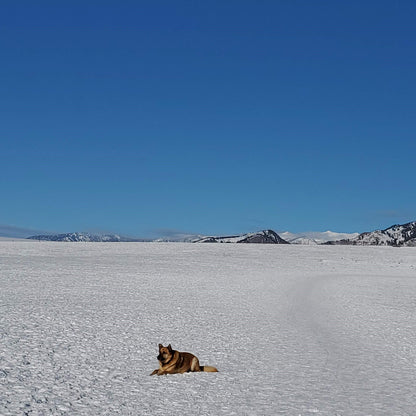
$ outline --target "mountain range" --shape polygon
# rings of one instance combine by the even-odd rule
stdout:
[[[400,225],[394,225],[383,230],[376,230],[371,232],[357,233],[336,233],[331,231],[321,232],[313,232],[301,234],[295,234],[288,232],[284,232],[278,234],[271,230],[267,230],[254,233],[228,237],[205,237],[194,240],[194,242],[250,243],[294,244],[313,245],[325,244],[328,245],[359,245],[364,246],[377,245],[401,247],[399,246],[416,247],[416,221]]]
[[[175,239],[158,239],[156,240],[125,237],[115,234],[95,234],[78,232],[59,234],[41,234],[28,237],[28,239],[43,241],[80,242],[146,242],[144,241],[167,242],[218,243],[247,243],[270,244],[291,244],[314,245],[324,244],[331,245],[358,245],[362,246],[367,245],[400,246],[416,247],[416,221],[400,225],[394,225],[383,230],[377,230],[369,232],[360,233],[338,233],[330,231],[320,232],[313,232],[298,234],[287,232],[276,233],[275,231],[269,229],[251,233],[227,236],[212,236],[188,235]]]
[[[287,232],[279,233],[280,237],[281,237],[292,244],[313,245],[319,245],[329,241],[337,241],[343,239],[349,239],[357,237],[360,233],[340,233],[329,231],[323,232],[309,232],[298,234]]]
[[[215,236],[189,235],[179,238],[160,238],[155,240],[145,239],[137,239],[125,237],[115,234],[95,234],[80,232],[57,234],[45,234],[28,237],[27,239],[43,241],[70,242],[141,242],[145,241],[164,242],[180,242],[203,243],[247,243],[270,244],[321,244],[327,241],[339,240],[343,238],[354,237],[359,233],[354,234],[336,233],[329,231],[322,233],[317,232],[313,233],[297,234],[286,232],[279,234],[272,230],[263,230],[257,232],[227,236]]]
[[[364,232],[353,238],[327,242],[324,244],[337,245],[361,245],[359,246],[373,245],[392,246],[399,247],[401,246],[416,247],[416,221],[400,225],[394,225],[383,230],[378,230],[370,232]]]
[[[43,241],[70,242],[139,242],[150,241],[143,239],[136,239],[125,237],[120,236],[116,234],[94,234],[78,232],[74,232],[72,233],[57,234],[47,235],[36,235],[27,238],[29,239]]]

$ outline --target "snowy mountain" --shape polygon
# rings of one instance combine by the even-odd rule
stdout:
[[[116,234],[109,234],[99,235],[87,233],[77,232],[73,232],[75,233],[70,233],[50,235],[39,235],[28,237],[28,239],[37,240],[47,241],[68,242],[126,242],[145,241],[147,240],[130,239],[132,238],[122,237]]]
[[[289,244],[307,245],[317,245],[321,244],[320,242],[314,239],[305,237],[298,237],[288,241],[291,243]]]
[[[272,230],[264,230],[258,232],[240,235],[234,236],[229,236],[219,237],[209,236],[194,240],[193,242],[198,243],[246,243],[269,244],[291,244],[285,240]]]
[[[367,232],[360,234],[356,237],[351,239],[344,239],[337,241],[325,243],[327,244],[346,245],[372,245],[395,246],[407,246],[416,247],[416,221],[401,225],[394,225],[384,230],[378,230],[371,232]]]
[[[349,239],[357,237],[360,233],[339,233],[331,231],[327,231],[323,232],[309,232],[297,234],[289,232],[278,233],[281,237],[292,244],[315,245],[321,244],[325,243],[329,241],[336,241],[344,239]]]

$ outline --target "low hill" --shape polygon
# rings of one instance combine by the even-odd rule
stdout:
[[[194,240],[193,242],[198,243],[245,243],[268,244],[291,244],[280,237],[277,233],[272,230],[264,230],[258,232],[239,235],[233,236],[209,236]]]

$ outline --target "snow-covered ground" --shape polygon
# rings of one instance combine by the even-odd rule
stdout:
[[[0,243],[0,415],[7,415],[291,415],[415,415],[416,406],[416,249],[383,247],[141,243],[56,243],[23,241]],[[203,364],[216,366],[220,372],[149,377],[150,372],[157,367],[158,343],[172,344],[173,348],[194,353]]]

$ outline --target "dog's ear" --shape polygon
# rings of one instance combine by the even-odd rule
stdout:
[[[170,343],[168,346],[169,347],[167,347],[170,352],[172,352],[172,348]]]
[[[164,347],[163,346],[162,344],[159,344],[159,350]]]

